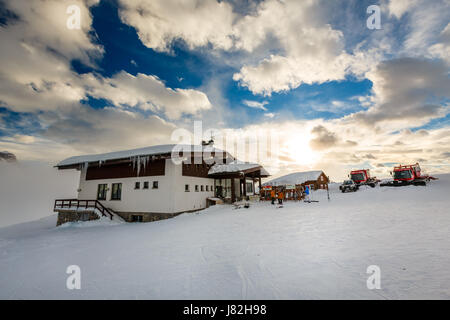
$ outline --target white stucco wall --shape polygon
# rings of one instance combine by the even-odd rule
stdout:
[[[194,210],[201,209],[206,207],[206,198],[214,196],[214,190],[211,190],[211,186],[214,187],[214,179],[194,177],[182,176],[182,166],[174,166],[173,170],[174,176],[173,193],[174,197],[173,199],[175,212],[190,210]],[[185,191],[185,184],[189,184],[190,187],[188,192]],[[195,192],[195,185],[198,185],[199,192]],[[209,185],[207,193],[206,191],[206,185]],[[201,185],[203,185],[203,193],[201,190]]]
[[[86,181],[86,169],[81,170],[78,199],[96,199],[98,186],[100,184],[108,184],[107,200],[100,202],[115,211],[128,212],[174,213],[184,211],[201,209],[206,207],[206,199],[214,195],[214,191],[210,189],[214,184],[214,180],[207,178],[188,177],[182,176],[182,165],[175,165],[170,159],[166,161],[165,176],[158,176],[112,179],[103,179]],[[121,200],[111,200],[111,191],[113,183],[122,183],[122,195]],[[195,192],[195,185],[204,186],[204,191]],[[142,189],[145,181],[149,181],[149,189]],[[152,189],[153,181],[158,181],[158,189]],[[140,182],[140,189],[134,190],[135,182]],[[185,192],[185,184],[190,184],[190,192]],[[205,185],[209,185],[209,191],[206,192]]]

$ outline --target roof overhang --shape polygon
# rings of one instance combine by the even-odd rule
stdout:
[[[271,175],[261,166],[240,170],[219,172],[208,174],[209,177],[214,178],[241,178],[245,176],[248,177],[267,177]]]
[[[58,163],[55,167],[61,170],[66,169],[79,169],[84,166],[88,165],[89,166],[103,166],[124,163],[129,163],[141,159],[155,160],[162,159],[178,158],[180,162],[187,163],[196,163],[195,159],[201,159],[210,163],[221,163],[235,159],[227,152],[216,148],[209,147],[198,150],[193,145],[192,148],[187,148],[190,146],[180,145],[185,148],[180,148],[175,151],[171,144],[166,146],[162,146],[164,150],[156,150],[153,147],[140,149],[102,154],[89,155],[83,156],[77,156],[66,159]]]

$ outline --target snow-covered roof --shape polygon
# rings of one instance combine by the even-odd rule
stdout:
[[[234,173],[248,170],[258,168],[262,169],[261,170],[261,175],[270,175],[261,165],[254,163],[232,162],[231,163],[225,164],[216,164],[211,167],[208,173],[209,175],[213,174],[228,173]]]
[[[310,171],[306,172],[297,172],[286,175],[269,181],[264,183],[263,186],[275,186],[292,185],[296,185],[301,184],[308,181],[314,181],[318,179],[319,177],[323,172],[324,171]]]
[[[215,152],[219,153],[224,151],[220,149],[209,146],[190,145],[170,144],[165,145],[159,145],[136,149],[121,151],[99,154],[88,155],[78,156],[71,157],[61,161],[57,165],[58,167],[65,166],[94,162],[123,159],[142,156],[148,156],[165,154],[172,153],[173,150],[178,150],[186,152]],[[227,152],[226,157],[231,157]],[[177,147],[177,149],[173,148]]]

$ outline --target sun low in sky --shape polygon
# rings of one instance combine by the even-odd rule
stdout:
[[[323,170],[335,180],[346,178],[349,169],[370,168],[378,175],[386,176],[394,163],[419,163],[428,172],[450,172],[449,76],[450,56],[450,3],[444,0],[357,1],[353,0],[324,1],[268,0],[257,1],[173,0],[86,0],[82,1],[36,0],[4,0],[0,5],[0,150],[15,154],[19,161],[37,160],[53,165],[58,161],[73,155],[121,150],[170,143],[173,132],[180,128],[193,132],[193,121],[201,121],[204,129],[213,128],[232,134],[263,132],[278,132],[277,175],[300,170]],[[271,159],[259,159],[270,167]]]

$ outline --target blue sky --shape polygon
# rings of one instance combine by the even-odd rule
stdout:
[[[17,154],[18,158],[48,161],[70,155],[170,142],[171,133],[178,128],[192,129],[194,120],[202,120],[203,125],[240,133],[261,128],[306,141],[292,150],[295,141],[282,146],[293,161],[283,164],[285,170],[324,167],[335,172],[347,167],[366,166],[381,168],[383,163],[419,159],[446,169],[448,164],[449,96],[448,78],[450,31],[448,2],[437,0],[431,5],[422,0],[378,1],[382,29],[372,30],[366,26],[370,1],[318,1],[309,3],[298,1],[176,1],[78,0],[65,2],[35,0],[31,1],[5,1],[0,12],[2,38],[0,82],[0,148]],[[65,24],[70,15],[65,11],[71,3],[81,9],[81,29],[69,30]],[[412,134],[415,142],[399,149],[394,146]],[[303,152],[310,161],[295,160]]]
[[[92,9],[93,19],[92,25],[99,43],[104,47],[105,53],[98,63],[98,68],[88,67],[76,60],[72,61],[72,67],[77,73],[96,72],[105,77],[110,77],[123,70],[133,75],[141,73],[154,75],[163,80],[167,87],[174,88],[199,88],[211,79],[219,78],[223,95],[231,112],[244,112],[256,122],[261,120],[264,113],[249,109],[243,104],[245,100],[263,101],[267,102],[266,108],[275,113],[287,112],[299,119],[311,119],[318,118],[331,119],[343,116],[363,109],[352,98],[358,96],[370,94],[371,82],[366,79],[360,79],[350,76],[343,80],[310,85],[306,84],[287,92],[274,93],[270,98],[255,94],[232,79],[233,74],[239,71],[239,67],[227,63],[219,57],[212,57],[210,53],[203,48],[196,50],[189,50],[183,41],[176,41],[172,44],[170,53],[158,52],[144,46],[138,37],[134,28],[122,23],[118,15],[117,3],[113,1],[102,1],[99,5]],[[91,97],[84,102],[91,107],[99,108],[111,105],[105,99],[95,99]],[[350,104],[349,108],[334,111],[326,110],[325,106],[330,105],[334,101],[344,101]],[[238,127],[247,123],[230,119],[226,126]],[[364,13],[364,6],[358,4],[354,9]],[[361,23],[365,22],[364,15],[360,13]],[[235,53],[221,52],[224,55],[231,56]]]

